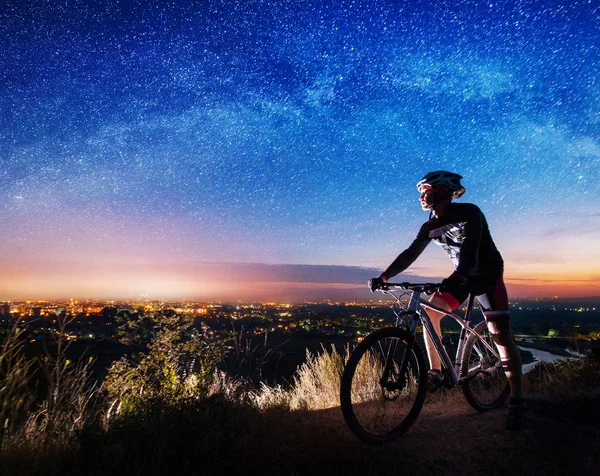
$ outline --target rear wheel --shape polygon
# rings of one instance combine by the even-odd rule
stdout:
[[[497,351],[485,322],[480,322],[474,330],[480,337],[473,333],[470,334],[465,345],[465,350],[463,356],[461,377],[467,377],[462,386],[465,397],[469,404],[479,411],[485,411],[495,409],[502,406],[510,392],[510,388]]]
[[[415,421],[422,407],[426,395],[427,377],[426,365],[422,352],[413,339],[409,331],[398,328],[383,328],[369,335],[356,347],[349,359],[342,376],[340,396],[342,412],[346,422],[353,433],[362,440],[371,443],[382,443],[393,439],[403,434]]]

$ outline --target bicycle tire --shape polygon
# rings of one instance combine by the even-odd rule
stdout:
[[[461,386],[466,399],[471,406],[481,412],[496,409],[502,406],[510,392],[510,388],[498,355],[490,351],[481,341],[484,340],[495,349],[495,345],[492,340],[489,331],[485,322],[481,322],[473,329],[481,338],[472,332],[467,339],[461,365],[461,377],[467,377],[471,375]]]
[[[342,413],[349,428],[358,438],[368,443],[382,443],[390,441],[400,436],[407,431],[419,415],[425,399],[427,386],[427,366],[421,350],[408,330],[397,328],[385,328],[376,331],[366,337],[353,351],[346,365],[341,379],[340,396]],[[403,380],[399,374],[402,356],[409,347],[408,360]],[[390,370],[386,377],[385,362],[392,363],[386,367]]]

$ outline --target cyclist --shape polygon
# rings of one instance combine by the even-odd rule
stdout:
[[[435,305],[450,312],[455,309],[472,293],[476,294],[494,342],[498,349],[511,391],[511,396],[506,424],[507,429],[517,429],[522,426],[524,407],[521,389],[521,356],[512,336],[509,321],[510,315],[506,288],[503,279],[503,260],[493,241],[484,215],[476,205],[465,203],[455,203],[451,199],[461,197],[465,192],[460,175],[445,171],[435,171],[427,174],[417,183],[422,209],[430,212],[429,220],[423,224],[412,244],[395,259],[392,263],[379,277],[369,280],[369,286],[372,292],[389,279],[408,268],[432,240],[444,250],[453,262],[455,271],[442,281],[439,292],[434,293],[430,300]],[[426,334],[425,342],[431,370],[428,375],[431,390],[440,386],[445,381],[441,369],[441,362],[430,338]],[[441,338],[441,320],[444,315],[431,310],[427,310],[436,331]]]

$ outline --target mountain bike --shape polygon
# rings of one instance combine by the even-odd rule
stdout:
[[[472,326],[471,317],[475,296],[469,295],[466,310],[463,317],[443,309],[422,298],[422,294],[431,294],[440,288],[438,283],[385,283],[378,291],[393,297],[392,308],[396,317],[395,326],[379,329],[366,336],[352,352],[342,375],[340,393],[341,406],[344,418],[351,431],[360,439],[369,443],[381,443],[390,441],[404,434],[416,420],[422,408],[427,392],[427,375],[429,367],[417,338],[417,330],[420,324],[431,339],[442,363],[443,384],[449,388],[460,386],[469,404],[479,411],[486,411],[502,407],[509,393],[509,386],[501,364],[500,357],[492,340],[485,321]],[[454,319],[460,324],[461,328],[455,359],[451,360],[442,340],[435,331],[426,309],[431,309]],[[403,299],[407,294],[410,298],[407,305]]]

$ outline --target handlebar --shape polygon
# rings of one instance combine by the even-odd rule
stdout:
[[[408,290],[415,292],[428,294],[432,294],[439,290],[441,283],[411,283],[407,282],[397,283],[393,283],[387,282],[380,286],[378,290],[383,291],[387,291],[395,289],[399,289]]]

